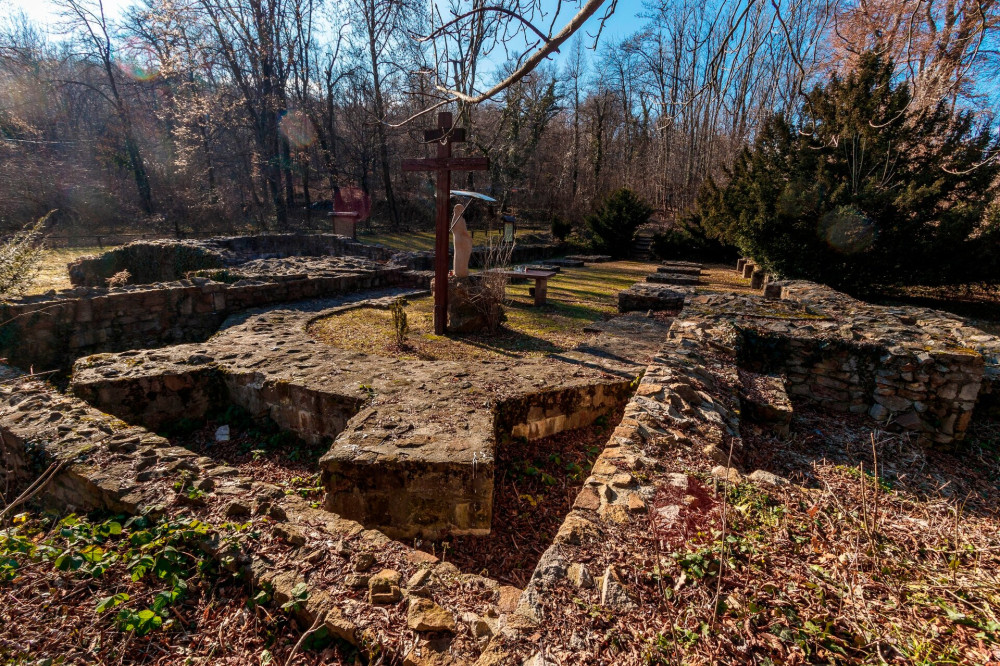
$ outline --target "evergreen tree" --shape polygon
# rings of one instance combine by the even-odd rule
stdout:
[[[612,193],[595,213],[587,218],[587,223],[595,238],[595,249],[617,258],[626,257],[631,252],[636,232],[640,226],[648,221],[653,211],[642,199],[629,189],[623,188]]]
[[[765,124],[752,147],[744,150],[734,163],[725,186],[709,181],[697,200],[697,215],[712,235],[733,243],[769,270],[783,276],[812,279],[857,292],[888,284],[947,284],[996,279],[1000,215],[989,207],[996,199],[1000,161],[986,159],[1000,148],[1000,139],[993,137],[991,122],[976,124],[971,113],[954,111],[943,104],[915,113],[910,111],[911,94],[906,85],[893,80],[893,64],[871,53],[862,56],[858,68],[843,79],[836,77],[808,94],[797,123],[776,115]]]

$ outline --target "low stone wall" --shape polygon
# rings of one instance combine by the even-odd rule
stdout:
[[[253,538],[207,539],[200,547],[223,567],[244,572],[254,589],[266,591],[276,608],[298,594],[295,615],[305,627],[315,623],[369,655],[387,655],[403,663],[450,663],[471,665],[484,650],[485,642],[505,625],[520,591],[475,574],[461,574],[456,567],[337,515],[311,507],[309,502],[277,486],[241,476],[238,470],[174,445],[146,430],[110,417],[34,378],[0,386],[0,454],[8,461],[21,461],[4,469],[14,491],[27,486],[53,463],[58,465],[37,500],[61,513],[102,509],[122,514],[159,516],[181,511],[213,526],[237,520],[252,525]],[[407,604],[418,598],[448,620],[452,638],[442,648],[435,639],[439,626],[407,626]],[[179,480],[203,491],[197,501],[190,501],[174,488]],[[300,564],[308,557],[310,573],[304,573]],[[476,600],[475,613],[469,610],[470,593]],[[376,581],[390,581],[382,588]]]
[[[95,353],[161,346],[207,339],[230,314],[271,304],[337,295],[383,287],[409,284],[409,274],[400,268],[379,268],[334,274],[263,281],[248,281],[229,284],[200,278],[144,287],[129,287],[109,290],[78,288],[75,296],[62,298],[36,297],[0,304],[0,321],[7,322],[0,327],[0,357],[12,365],[37,371],[67,367],[77,358]]]
[[[331,234],[288,234],[269,234],[201,239],[137,241],[108,251],[97,256],[80,258],[67,265],[72,284],[82,286],[106,286],[108,278],[124,270],[129,270],[132,284],[175,281],[185,278],[190,271],[237,266],[253,260],[292,257],[335,257],[348,256],[361,257],[415,270],[432,270],[434,252],[402,252],[381,245],[357,242],[348,237]],[[567,246],[561,243],[528,243],[515,245],[511,259],[514,264],[548,258],[564,252]],[[482,266],[486,251],[481,245],[473,249],[470,265],[474,267]]]
[[[683,307],[686,296],[691,292],[692,287],[662,285],[645,282],[641,282],[633,285],[628,289],[620,291],[618,295],[618,309],[619,313],[673,310],[678,310]]]
[[[1000,393],[1000,337],[988,333],[957,316],[934,309],[909,306],[881,306],[864,303],[823,285],[804,281],[770,282],[769,289],[783,300],[838,313],[842,319],[852,321],[856,335],[869,323],[875,324],[874,330],[887,340],[898,340],[909,347],[933,349],[940,348],[956,353],[980,355],[983,361],[981,396],[987,400]]]
[[[67,265],[72,284],[83,286],[105,286],[107,279],[121,271],[128,270],[132,276],[131,283],[138,284],[175,281],[185,278],[189,271],[239,265],[255,259],[280,258],[294,256],[356,256],[387,262],[396,252],[382,246],[358,243],[347,237],[330,234],[262,234],[249,236],[223,237],[204,239],[139,241],[110,250],[97,256],[81,258]]]
[[[568,430],[589,426],[602,417],[609,417],[626,403],[635,389],[636,382],[625,380],[613,383],[605,383],[547,391],[520,396],[497,405],[494,419],[497,441],[501,441],[505,438],[523,438],[530,441],[547,437]]]
[[[937,443],[946,444],[962,439],[970,422],[982,379],[983,361],[979,355],[936,350],[908,350],[902,346],[805,338],[787,338],[757,329],[744,329],[743,359],[748,368],[763,372],[783,374],[789,392],[795,399],[835,411],[866,412],[877,421],[915,432]]]
[[[519,243],[514,246],[510,259],[510,264],[520,264],[538,261],[558,256],[566,251],[568,246],[564,243]],[[417,252],[399,252],[392,257],[392,263],[414,270],[434,270],[434,253],[430,251],[419,251]],[[482,268],[487,252],[483,246],[475,246],[470,257],[470,268]],[[449,257],[453,256],[453,252],[449,250]]]
[[[565,626],[579,627],[578,608],[600,608],[604,613],[627,616],[641,627],[644,602],[632,582],[653,551],[650,539],[681,547],[690,529],[704,529],[715,505],[711,488],[704,481],[715,461],[740,454],[738,381],[735,348],[725,344],[735,340],[735,331],[725,322],[678,320],[671,329],[666,345],[647,368],[634,397],[626,407],[624,417],[611,436],[549,548],[545,551],[503,632],[496,641],[493,649],[515,664],[546,664],[556,654],[566,663],[581,663],[587,659],[588,644],[580,638],[590,627],[567,633]],[[644,654],[625,652],[616,654],[617,663],[642,663]],[[727,468],[717,467],[725,478],[731,473]],[[636,550],[637,543],[649,551]]]
[[[183,417],[196,419],[235,403],[318,445],[333,440],[330,450],[320,461],[330,510],[401,538],[434,538],[451,533],[487,532],[491,527],[495,447],[509,436],[536,439],[591,423],[618,410],[628,399],[640,374],[669,326],[659,319],[633,316],[607,321],[581,347],[544,358],[525,358],[507,363],[471,364],[448,361],[415,361],[367,355],[317,342],[307,331],[314,319],[361,306],[386,307],[399,294],[372,300],[359,299],[330,309],[278,308],[233,323],[206,342],[123,354],[101,354],[76,361],[71,384],[73,392],[125,421],[154,428]]]
[[[768,300],[750,296],[730,295],[697,296],[689,299],[688,317],[730,320],[739,334],[738,348],[741,366],[755,372],[782,375],[789,395],[796,401],[814,404],[829,410],[868,414],[885,428],[911,432],[927,443],[948,447],[964,439],[989,365],[989,356],[970,345],[977,345],[988,354],[997,340],[941,312],[911,308],[888,308],[866,304],[824,286],[805,282],[785,283],[781,300]]]

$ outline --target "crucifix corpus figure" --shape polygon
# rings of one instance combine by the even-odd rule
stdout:
[[[453,272],[456,277],[469,277],[469,263],[473,245],[471,233],[467,229],[466,221],[463,214],[466,206],[460,203],[455,205],[451,226],[453,238],[454,251]]]
[[[478,171],[488,169],[488,159],[484,157],[451,157],[452,144],[465,141],[465,129],[453,127],[452,113],[443,111],[438,116],[437,128],[424,132],[424,143],[437,143],[437,157],[420,159],[405,159],[402,163],[402,171],[436,171],[436,223],[435,252],[434,322],[435,334],[442,335],[446,330],[448,305],[448,267],[450,219],[449,210],[452,171]],[[458,248],[456,239],[456,276],[458,265]],[[471,236],[469,240],[471,254]]]

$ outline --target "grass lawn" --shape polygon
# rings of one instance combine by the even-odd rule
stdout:
[[[365,243],[378,244],[397,250],[408,251],[430,251],[434,250],[435,234],[433,230],[425,231],[397,232],[378,232],[370,233],[358,232],[358,240]],[[474,244],[479,245],[486,243],[486,232],[480,229],[472,230]],[[538,233],[538,230],[526,229],[520,229],[516,231],[516,236]],[[500,230],[495,229],[490,232],[495,236],[501,234]]]
[[[49,249],[45,251],[40,271],[31,287],[27,290],[27,295],[35,295],[44,293],[50,290],[66,289],[72,287],[67,270],[68,263],[82,256],[98,254],[110,248],[90,247],[76,247],[74,248],[65,248]]]
[[[407,349],[399,350],[395,346],[391,313],[386,309],[360,308],[315,322],[310,330],[318,338],[332,345],[372,354],[430,359],[482,359],[486,358],[540,356],[573,348],[587,337],[583,330],[586,325],[617,313],[617,293],[655,271],[655,264],[627,261],[620,261],[563,270],[549,281],[547,303],[544,307],[535,307],[528,293],[529,284],[508,285],[507,321],[501,334],[493,336],[475,335],[445,337],[433,335],[433,299],[428,297],[413,300],[406,307],[410,331]]]

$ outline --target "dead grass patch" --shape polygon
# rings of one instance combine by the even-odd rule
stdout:
[[[82,256],[100,253],[110,248],[90,247],[78,247],[76,248],[66,248],[46,249],[40,271],[33,284],[27,291],[27,295],[35,295],[42,294],[50,290],[72,289],[66,265]]]
[[[368,354],[430,360],[494,360],[543,356],[572,349],[588,337],[583,328],[592,322],[608,318],[617,314],[617,294],[655,270],[655,264],[636,262],[612,262],[585,267],[564,270],[549,281],[547,305],[536,308],[528,292],[529,284],[511,284],[507,289],[506,322],[497,335],[436,336],[433,332],[433,300],[429,297],[412,300],[406,307],[410,331],[406,346],[401,349],[396,345],[391,311],[373,308],[358,308],[319,320],[310,327],[310,333],[327,344]]]

